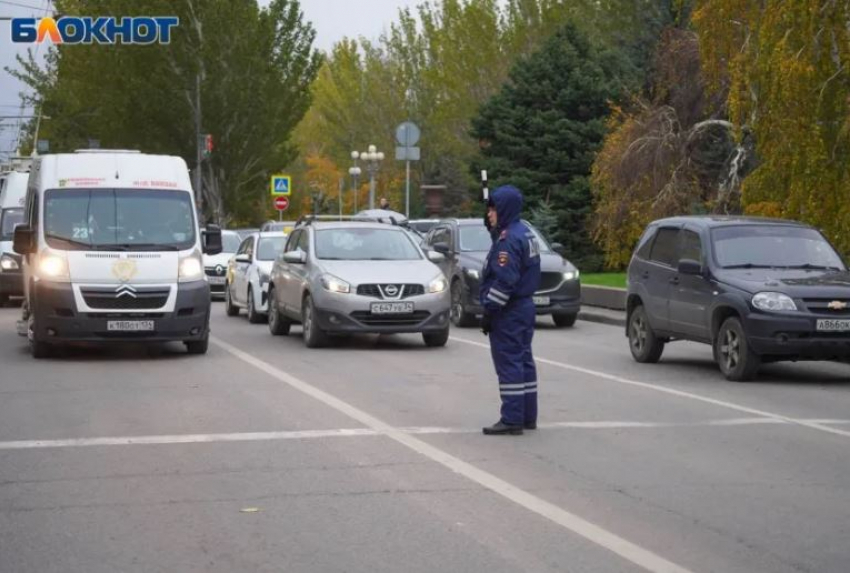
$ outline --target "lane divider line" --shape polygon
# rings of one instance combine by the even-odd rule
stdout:
[[[663,393],[693,400],[753,415],[776,420],[839,436],[850,437],[850,431],[831,427],[821,422],[795,418],[701,395],[695,393],[679,390],[661,385],[638,381],[607,373],[535,356],[535,361],[539,364],[544,364],[631,386]],[[458,337],[452,336],[450,340],[490,350],[490,345]]]
[[[248,364],[274,378],[340,412],[431,460],[534,513],[541,516],[636,565],[654,573],[690,573],[686,569],[650,551],[582,518],[519,488],[483,470],[390,425],[360,409],[289,374],[215,337],[210,337],[211,342]]]

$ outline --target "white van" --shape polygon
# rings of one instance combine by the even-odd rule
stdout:
[[[148,155],[132,151],[82,150],[72,154],[45,155],[34,160],[28,183],[25,224],[17,227],[14,234],[14,250],[23,256],[25,302],[20,332],[29,338],[32,355],[37,358],[49,355],[54,345],[77,341],[97,342],[120,341],[183,341],[191,354],[206,353],[209,335],[210,293],[202,262],[202,252],[215,253],[221,250],[221,231],[214,226],[201,233],[186,163],[179,157]]]
[[[0,306],[6,305],[10,296],[23,296],[23,286],[21,266],[21,257],[13,252],[13,234],[16,225],[23,222],[24,214],[24,208],[29,172],[11,171],[0,174]]]

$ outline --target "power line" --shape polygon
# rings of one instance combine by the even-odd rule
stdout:
[[[39,11],[46,12],[52,11],[52,8],[43,8],[31,5],[21,3],[8,0],[0,0],[0,4],[26,8]]]

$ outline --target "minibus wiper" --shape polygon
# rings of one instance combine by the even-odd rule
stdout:
[[[45,239],[52,239],[64,242],[68,244],[82,249],[93,250],[97,250],[97,248],[89,243],[86,243],[51,233],[45,233]]]
[[[119,250],[130,251],[135,250],[158,251],[178,251],[181,249],[175,245],[167,244],[143,243],[123,243],[110,246]]]

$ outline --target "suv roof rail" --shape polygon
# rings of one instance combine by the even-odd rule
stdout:
[[[389,216],[385,217],[360,215],[301,215],[295,224],[296,227],[301,226],[308,226],[315,222],[328,221],[332,222],[334,221],[371,222],[386,223],[395,226],[406,226],[406,221],[398,221],[395,217]]]

